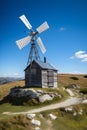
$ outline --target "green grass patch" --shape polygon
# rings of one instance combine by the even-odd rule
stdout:
[[[87,94],[87,88],[84,88],[80,90],[80,93]]]

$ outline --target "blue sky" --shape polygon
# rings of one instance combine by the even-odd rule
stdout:
[[[34,30],[41,24],[45,21],[47,21],[50,27],[48,30],[40,34],[40,36],[47,50],[45,54],[43,55],[38,46],[39,55],[40,53],[41,60],[43,60],[43,57],[46,56],[49,63],[52,64],[58,68],[60,74],[61,73],[87,73],[87,0],[0,0],[0,76],[24,76],[24,70],[26,66],[29,53],[30,45],[30,44],[25,47],[21,50],[20,51],[16,45],[15,41],[22,38],[23,37],[28,36],[29,32],[29,31],[19,18],[22,14],[24,14],[32,25]]]

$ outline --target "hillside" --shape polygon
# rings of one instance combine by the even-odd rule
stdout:
[[[65,86],[72,84],[74,84],[78,85],[82,88],[87,88],[87,78],[83,77],[86,75],[81,75],[67,74],[58,74],[58,86],[61,86],[59,87],[63,86],[62,87]],[[0,85],[0,96],[1,98],[4,94],[4,96],[8,94],[10,90],[10,88],[17,86],[24,86],[25,85],[24,80],[20,80],[20,81],[9,82],[5,84]],[[72,77],[76,77],[77,79],[78,80],[72,79]]]
[[[57,129],[64,130],[86,130],[87,128],[86,124],[87,120],[87,104],[83,104],[82,101],[82,99],[80,100],[81,102],[82,103],[78,104],[79,103],[73,104],[72,100],[70,103],[74,105],[68,106],[67,107],[68,110],[71,110],[66,112],[66,107],[62,108],[63,106],[59,108],[58,108],[56,103],[64,103],[62,102],[69,99],[66,99],[70,97],[70,96],[63,88],[71,87],[70,86],[71,84],[75,84],[79,86],[81,88],[70,88],[72,92],[75,92],[77,90],[78,94],[78,95],[75,94],[73,98],[77,97],[78,98],[76,99],[83,98],[83,96],[84,95],[79,95],[79,93],[78,91],[82,90],[82,89],[87,90],[87,78],[85,75],[81,75],[63,74],[58,74],[58,85],[59,85],[58,89],[41,89],[35,88],[34,91],[40,92],[44,91],[47,93],[52,94],[57,92],[62,95],[62,98],[54,98],[54,100],[52,101],[48,101],[44,103],[37,103],[36,100],[31,100],[34,102],[27,102],[30,104],[20,105],[14,105],[9,102],[4,102],[0,104],[0,130],[16,130],[14,129],[21,130],[28,130],[26,129],[33,130],[59,130]],[[24,84],[24,80],[20,80],[22,81],[17,81],[11,82],[4,84],[0,85],[0,100],[1,100],[6,96],[9,94],[11,88],[14,88],[15,86],[19,86],[23,87],[25,83]],[[41,123],[39,127],[32,124],[31,121],[33,120],[28,119],[26,114],[22,115],[14,115],[15,112],[16,113],[22,112],[25,113],[28,111],[32,111],[35,109],[36,112],[38,109],[45,110],[42,108],[46,108],[47,106],[52,108],[53,105],[54,109],[53,110],[49,109],[46,109],[46,111],[41,111],[37,113],[35,119],[40,121],[40,123]],[[49,115],[54,115],[54,118],[56,115],[56,119],[55,120],[50,117]],[[4,115],[7,113],[11,113],[9,112],[13,113],[13,115]],[[65,103],[65,107],[66,105],[68,103]],[[85,95],[87,95],[87,91],[86,93]],[[85,99],[87,99],[86,96],[85,97]],[[76,102],[76,100],[74,101]],[[55,104],[55,108],[54,106]],[[5,114],[3,114],[4,112]],[[15,101],[16,103],[16,100]]]
[[[59,83],[58,81],[60,87],[61,86],[66,86],[70,84],[74,84],[78,85],[82,88],[87,88],[87,76],[86,78],[87,75],[83,75],[77,74],[79,75],[75,74],[60,74],[58,75],[58,79]]]

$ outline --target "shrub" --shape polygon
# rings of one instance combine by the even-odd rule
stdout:
[[[87,75],[84,75],[84,78],[87,78]]]
[[[80,93],[87,94],[87,88],[83,88],[85,89],[80,90]]]
[[[75,84],[70,84],[64,87],[67,89],[68,88],[76,88],[77,85]]]
[[[69,77],[74,80],[79,80],[79,78],[72,76],[74,77]]]

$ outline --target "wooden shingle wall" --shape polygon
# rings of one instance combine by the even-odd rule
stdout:
[[[43,69],[35,62],[33,62],[31,66],[30,64],[25,70],[25,83],[26,87],[40,87],[44,88],[51,87],[57,87],[58,85],[57,70],[47,69]]]
[[[52,87],[57,87],[57,72],[56,72],[52,70],[42,70],[42,86],[43,88]]]

